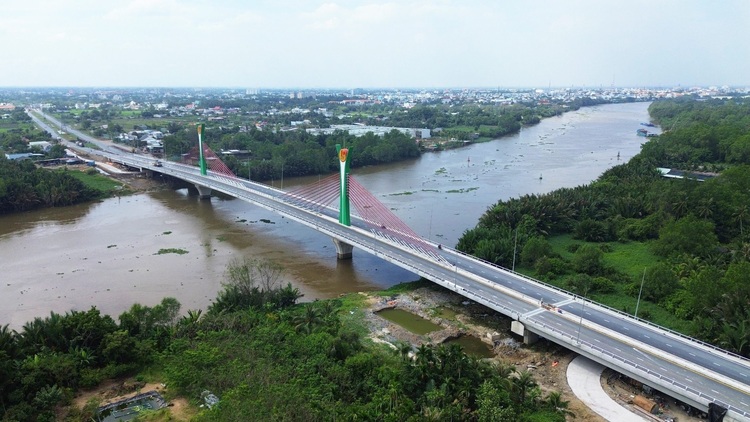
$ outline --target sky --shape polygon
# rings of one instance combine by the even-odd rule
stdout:
[[[750,86],[750,0],[327,0],[17,0],[4,2],[0,15],[0,86],[154,87],[311,88],[347,88],[603,87]]]

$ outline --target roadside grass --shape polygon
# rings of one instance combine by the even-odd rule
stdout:
[[[100,192],[100,196],[109,196],[117,193],[120,195],[126,195],[132,193],[127,186],[108,177],[96,173],[90,174],[87,172],[63,169],[62,171],[79,180],[84,183],[88,187]]]

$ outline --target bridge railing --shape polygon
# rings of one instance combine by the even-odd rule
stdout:
[[[451,248],[443,247],[445,249],[457,254],[480,262],[486,265],[545,288],[559,293],[570,298],[575,298],[585,302],[591,306],[595,306],[653,328],[690,342],[696,343],[712,351],[737,360],[746,364],[750,363],[750,359],[744,357],[703,341],[643,319],[634,316],[621,310],[581,297],[561,288],[530,277],[515,271]],[[261,191],[257,188],[267,186],[239,178],[231,178],[225,175],[215,174],[210,174],[209,179],[237,188],[251,189],[254,194],[264,196],[269,199],[275,201],[280,199]],[[202,178],[205,182],[205,177],[197,173],[192,166],[182,166],[177,163],[171,163],[184,167],[189,167],[190,171],[175,169],[177,173],[184,173],[195,178],[194,182],[199,183]],[[141,165],[147,165],[151,160],[146,157],[140,157],[118,156],[117,159],[121,161],[130,161],[137,162]],[[170,173],[169,168],[159,167],[151,170]],[[293,207],[304,212],[311,212],[308,210],[297,206]],[[268,204],[267,205],[278,211],[281,209]],[[313,220],[307,220],[312,225],[316,224]],[[345,237],[342,231],[339,236]],[[348,239],[357,243],[353,238]],[[240,195],[241,191],[234,193]],[[274,189],[269,187],[266,189]]]
[[[726,350],[711,344],[676,331],[666,327],[661,326],[650,321],[639,318],[623,311],[585,298],[558,287],[530,277],[512,270],[455,249],[449,249],[449,250],[461,255],[481,262],[487,265],[498,269],[535,284],[543,286],[548,289],[562,293],[567,296],[586,302],[588,305],[602,308],[608,311],[630,319],[688,341],[695,343],[731,358],[736,359],[746,364],[750,364],[750,359],[735,353]]]
[[[541,326],[547,330],[552,332],[562,339],[569,338],[571,344],[575,343],[579,347],[586,346],[590,349],[610,358],[621,362],[625,365],[632,368],[637,371],[644,372],[649,376],[656,377],[678,389],[688,392],[701,399],[718,404],[732,411],[745,417],[750,416],[749,413],[725,403],[714,397],[679,382],[667,376],[646,367],[592,343],[573,336],[543,322],[535,322],[535,324]]]

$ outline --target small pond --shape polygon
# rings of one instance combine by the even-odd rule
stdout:
[[[456,344],[460,345],[465,353],[472,356],[480,358],[490,358],[495,356],[489,345],[478,338],[470,335],[463,335],[456,338],[452,338],[445,341],[444,344]]]
[[[377,312],[377,314],[385,319],[403,327],[404,328],[416,334],[423,335],[435,331],[441,330],[442,327],[430,321],[410,312],[394,308],[389,308]]]
[[[457,316],[457,312],[452,309],[445,307],[440,307],[436,308],[436,312],[439,317],[444,319],[451,320],[455,320]]]

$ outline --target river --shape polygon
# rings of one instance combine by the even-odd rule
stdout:
[[[86,310],[92,306],[115,317],[135,303],[152,306],[168,295],[177,298],[185,310],[207,307],[220,289],[225,269],[230,260],[243,257],[277,260],[284,268],[284,282],[291,282],[305,294],[304,300],[333,297],[345,292],[373,290],[416,279],[415,275],[355,249],[352,261],[337,261],[331,240],[309,228],[242,201],[214,197],[209,201],[201,201],[184,190],[162,190],[65,208],[49,209],[0,217],[0,255],[3,269],[0,284],[0,324],[17,329],[35,317],[74,310]],[[640,122],[648,121],[647,103],[630,103],[586,108],[547,119],[514,135],[454,150],[424,154],[416,160],[353,170],[354,177],[418,234],[452,247],[466,229],[472,228],[486,209],[499,200],[585,184],[597,178],[603,171],[634,156],[646,138],[635,136]],[[283,180],[285,190],[317,181],[318,176]],[[186,254],[158,253],[161,249],[182,249]],[[272,181],[278,187],[283,181]]]

